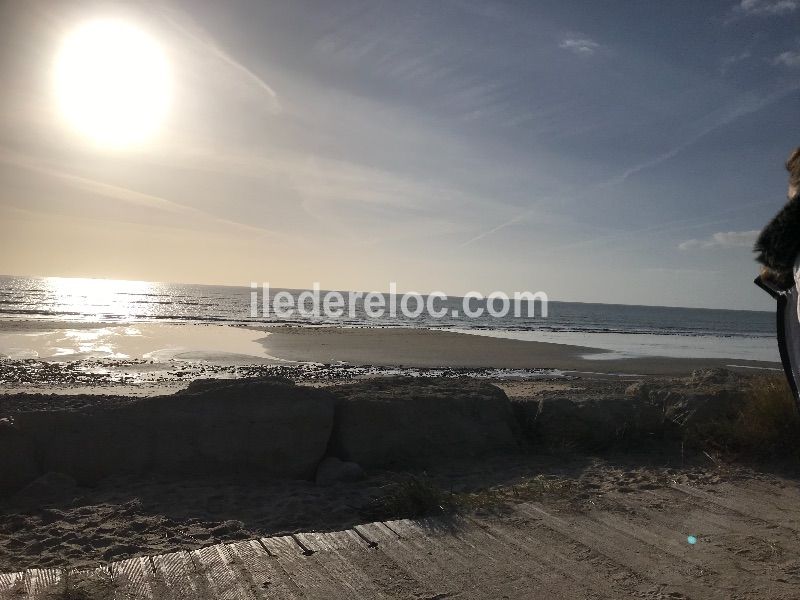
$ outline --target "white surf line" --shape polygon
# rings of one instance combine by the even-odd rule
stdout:
[[[652,376],[640,374],[628,373],[620,373],[598,372],[585,371],[575,370],[565,370],[562,372],[567,373],[585,374],[598,375],[618,377],[652,377]]]

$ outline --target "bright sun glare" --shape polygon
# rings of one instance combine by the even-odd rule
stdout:
[[[64,41],[57,56],[55,68],[55,93],[62,113],[70,125],[100,146],[122,148],[142,143],[154,135],[164,119],[170,102],[171,90],[171,75],[166,57],[159,45],[146,33],[132,25],[120,20],[105,19],[88,22],[71,32]]]

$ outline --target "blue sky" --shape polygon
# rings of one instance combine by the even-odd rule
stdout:
[[[746,0],[719,2],[487,2],[467,0],[413,1],[262,2],[255,1],[150,3],[132,13],[98,3],[6,3],[0,15],[0,75],[9,84],[0,107],[0,273],[90,276],[244,285],[261,280],[279,286],[385,290],[391,280],[402,290],[447,292],[541,290],[561,300],[769,309],[771,305],[751,283],[757,269],[750,252],[754,235],[785,202],[785,159],[798,140],[800,68],[800,0]],[[126,151],[93,148],[58,121],[48,77],[60,39],[81,21],[109,15],[134,21],[165,48],[175,80],[174,98],[162,131],[148,146]]]

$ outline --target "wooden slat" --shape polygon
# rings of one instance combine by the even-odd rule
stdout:
[[[272,600],[296,600],[303,597],[300,589],[277,563],[277,558],[269,554],[258,540],[248,541],[230,544],[227,548],[232,560],[237,563],[250,589],[257,593],[260,597]]]
[[[478,597],[469,593],[474,590],[476,572],[475,565],[470,566],[462,554],[454,552],[450,554],[434,541],[418,533],[409,522],[396,521],[385,523],[375,523],[356,526],[369,538],[378,542],[378,549],[382,552],[413,578],[429,594],[443,596]]]
[[[779,480],[765,481],[756,479],[752,479],[740,484],[743,487],[747,488],[771,498],[781,506],[785,508],[793,508],[797,511],[800,511],[800,485],[793,481],[783,479]],[[740,486],[737,483],[737,490]]]
[[[722,531],[740,531],[744,529],[751,530],[757,528],[765,522],[741,514],[724,507],[697,499],[673,488],[663,488],[652,490],[646,490],[647,494],[653,497],[663,506],[671,506],[678,514],[678,518],[686,530],[694,532],[702,530],[696,528],[698,524],[710,523]]]
[[[214,598],[209,589],[206,578],[198,570],[189,553],[181,551],[175,553],[160,555],[152,557],[156,580],[159,584],[161,592],[164,598],[175,600],[186,598],[205,600]]]
[[[377,599],[388,598],[381,589],[372,582],[371,578],[362,571],[351,559],[347,550],[358,552],[365,552],[370,548],[355,533],[352,537],[343,532],[334,533],[304,533],[296,535],[297,539],[307,548],[315,552],[313,557],[331,578],[348,590],[348,598],[372,598]]]
[[[557,588],[569,586],[577,590],[582,590],[582,596],[607,598],[636,597],[647,589],[641,587],[636,573],[585,546],[558,534],[545,527],[539,527],[518,519],[501,519],[475,518],[476,527],[467,531],[464,535],[474,540],[475,545],[485,549],[485,553],[493,553],[498,561],[507,562],[509,567],[515,570],[529,570],[534,566],[541,573],[549,574],[550,578],[542,577]],[[480,535],[496,540],[496,544],[481,541]]]
[[[337,553],[345,560],[349,562],[353,570],[359,572],[360,576],[370,581],[372,586],[380,590],[383,596],[391,598],[428,598],[434,596],[404,569],[384,553],[381,549],[381,543],[376,544],[374,540],[366,540],[355,529],[345,531],[322,534],[322,539],[307,538],[306,542],[316,550],[328,549]],[[386,530],[394,543],[398,536]]]
[[[461,519],[400,520],[360,525],[350,530],[325,533],[307,533],[212,546],[195,551],[129,559],[93,570],[67,573],[57,569],[31,569],[23,573],[0,574],[0,600],[54,600],[72,591],[99,590],[110,600],[315,600],[413,598],[527,598],[582,597],[591,598],[658,597],[727,598],[737,594],[749,597],[795,597],[796,533],[800,528],[800,491],[795,487],[771,487],[763,481],[738,485],[720,484],[708,489],[676,484],[670,488],[643,491],[641,495],[610,494],[620,511],[599,510],[563,515],[538,503],[521,504],[504,516]],[[685,543],[689,532],[700,539],[696,546]]]
[[[53,569],[30,569],[25,572],[25,577],[27,596],[30,600],[45,600],[52,597],[54,593],[58,591],[63,574],[63,570]]]
[[[727,598],[730,596],[714,586],[712,582],[702,576],[702,571],[696,567],[671,559],[670,555],[657,544],[651,545],[578,515],[570,515],[569,522],[550,513],[536,503],[521,505],[517,508],[520,512],[541,520],[543,524],[557,532],[597,550],[613,560],[619,562],[653,582],[666,584],[680,593],[698,598]]]
[[[779,521],[781,525],[796,532],[800,532],[800,495],[794,490],[790,491],[766,485],[756,488],[753,483],[749,482],[736,485],[726,483],[715,486],[715,490],[719,495],[737,499],[744,509],[752,513],[759,519],[773,523]]]
[[[26,598],[32,600],[52,600],[56,598],[70,598],[86,596],[93,597],[111,597],[114,591],[114,587],[109,570],[106,566],[88,570],[40,569],[30,569],[25,572],[23,583],[20,587],[24,592],[16,598]]]
[[[112,580],[115,587],[115,595],[126,600],[160,600],[153,570],[149,557],[136,557],[111,564]]]
[[[694,565],[706,576],[713,574],[710,578],[715,588],[727,590],[730,596],[742,590],[744,581],[748,587],[759,583],[769,589],[775,597],[792,597],[795,592],[795,587],[786,582],[777,581],[777,575],[773,565],[766,565],[761,561],[749,561],[741,555],[742,545],[736,555],[728,551],[722,546],[713,543],[713,539],[703,536],[695,546],[687,543],[685,534],[661,525],[657,516],[649,511],[640,521],[628,515],[624,518],[611,512],[602,512],[592,515],[592,519],[626,535],[658,548],[681,561]]]
[[[280,537],[262,538],[261,541],[270,553],[276,557],[278,565],[302,592],[304,597],[325,600],[330,600],[336,598],[349,598],[352,590],[333,578],[321,567],[319,559],[315,558],[315,554],[306,555],[296,540],[290,536],[282,536]]]
[[[327,552],[346,549],[365,551],[369,549],[367,542],[353,530],[340,531],[321,533],[316,532],[296,534],[297,538],[302,541],[305,546],[316,552],[323,551]]]
[[[25,572],[0,574],[0,600],[20,600],[26,592],[25,583]]]
[[[670,504],[670,509],[667,513],[651,509],[646,515],[647,521],[641,524],[664,536],[669,530],[672,536],[685,543],[686,535],[691,534],[700,538],[699,547],[712,546],[709,551],[714,552],[716,547],[723,548],[719,541],[727,539],[748,539],[775,547],[777,551],[787,555],[796,553],[796,537],[777,536],[775,525],[767,522],[761,522],[726,509],[722,509],[723,514],[700,506],[687,499],[680,491],[668,490],[649,490],[649,494]],[[738,553],[730,556],[735,568],[740,568],[750,573],[762,571],[767,566],[762,560],[752,561],[745,555]],[[782,543],[787,540],[791,545]]]
[[[515,563],[515,551],[501,541],[484,535],[471,536],[466,533],[476,528],[475,524],[462,519],[452,519],[445,522],[434,518],[419,521],[404,520],[385,523],[388,527],[394,530],[410,544],[422,544],[420,551],[427,552],[435,560],[441,557],[441,568],[445,573],[451,561],[456,568],[457,576],[463,587],[463,593],[470,597],[500,597],[504,594],[533,598],[557,598],[563,591],[563,578],[556,575],[553,570],[539,561],[537,557],[525,556]],[[436,549],[433,555],[427,545],[435,544]]]
[[[646,528],[636,523],[627,514],[624,518],[609,512],[598,512],[587,516],[598,524],[614,530],[624,536],[631,538],[658,549],[661,552],[702,571],[713,573],[719,577],[719,573],[706,561],[702,560],[702,554],[686,542],[686,535],[681,532],[666,530],[657,528],[654,523],[648,523]]]
[[[471,518],[454,534],[469,544],[489,572],[498,577],[497,585],[502,589],[504,576],[509,580],[519,579],[518,590],[535,589],[537,594],[557,598],[565,586],[582,591],[581,596],[611,598],[628,597],[638,590],[632,584],[636,578],[629,570],[621,569],[617,564],[604,560],[602,556],[576,545],[562,536],[553,536],[551,530],[531,524],[519,527],[512,526],[513,519],[505,519],[506,527],[499,527],[485,519]]]
[[[551,599],[563,594],[564,579],[563,574],[553,569],[538,556],[533,556],[488,535],[473,522],[462,519],[453,519],[444,532],[436,533],[434,539],[454,551],[463,552],[467,561],[474,565],[478,565],[477,571],[480,575],[479,588],[485,597],[500,597],[504,594],[520,597],[543,598]],[[423,520],[419,524],[423,529],[437,531],[436,520]],[[604,597],[598,591],[592,590],[590,596],[597,598]]]
[[[70,571],[70,575],[74,584],[74,595],[80,598],[86,597],[91,598],[110,598],[114,597],[116,590],[109,565],[105,565],[94,569],[73,571]]]
[[[684,531],[699,536],[701,545],[707,544],[731,553],[731,560],[739,567],[751,573],[769,573],[775,569],[774,561],[765,561],[763,554],[759,555],[756,546],[784,556],[797,555],[797,536],[790,530],[783,529],[776,523],[753,518],[717,505],[700,500],[673,489],[650,490],[652,495],[665,503],[672,503],[676,507],[672,510],[677,513],[675,520],[682,525]],[[667,517],[655,513],[652,519],[658,523],[663,523]],[[751,550],[755,557],[751,559]]]
[[[440,597],[444,598],[458,594],[458,587],[453,580],[448,580],[429,557],[421,554],[417,548],[401,538],[384,523],[376,522],[356,526],[355,528],[369,539],[377,543],[377,549],[392,562],[397,566],[397,570],[404,573],[415,582],[417,587],[423,591],[424,597]]]
[[[672,488],[695,498],[724,508],[762,522],[770,522],[795,534],[800,533],[800,523],[796,519],[790,518],[776,522],[769,510],[762,505],[756,500],[749,500],[738,493],[734,495],[722,495],[712,494],[704,490],[690,486],[676,483],[671,485]]]
[[[0,591],[6,591],[10,589],[15,586],[20,579],[24,578],[24,572],[16,572],[14,573],[0,573]]]
[[[387,527],[385,523],[381,522],[374,522],[376,523],[371,523],[356,525],[353,529],[358,532],[366,539],[368,539],[380,546],[382,543],[391,542],[396,542],[399,536],[392,530]]]
[[[786,581],[781,556],[797,556],[794,548],[783,550],[773,531],[759,532],[740,520],[736,526],[736,515],[728,518],[723,528],[705,518],[699,519],[674,508],[666,514],[650,510],[643,514],[630,514],[623,520],[618,514],[602,513],[594,517],[619,529],[636,527],[639,535],[645,534],[660,539],[677,554],[682,554],[706,571],[716,572],[722,585],[730,590],[743,591],[743,586],[760,586],[764,589],[770,589],[774,597],[791,597],[796,594],[794,587]],[[687,544],[686,532],[696,534],[698,542],[694,545]],[[793,536],[786,547],[796,543]],[[739,531],[732,531],[731,526]]]
[[[271,556],[294,556],[302,552],[296,541],[290,536],[275,536],[273,537],[261,538],[260,541]]]
[[[258,597],[254,593],[245,583],[241,572],[231,560],[224,545],[221,544],[200,549],[192,552],[191,556],[207,580],[208,588],[212,591],[213,597],[219,600],[254,600]]]

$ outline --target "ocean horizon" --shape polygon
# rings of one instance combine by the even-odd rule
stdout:
[[[362,303],[356,303],[353,312],[345,303],[345,314],[339,317],[294,314],[291,319],[274,315],[251,317],[251,286],[187,284],[101,279],[0,276],[0,320],[43,320],[112,323],[149,322],[230,325],[271,325],[349,327],[394,327],[450,330],[487,336],[578,345],[606,350],[604,358],[622,358],[642,355],[687,358],[726,358],[773,361],[779,360],[774,338],[774,313],[762,311],[590,303],[549,300],[546,318],[536,309],[534,316],[508,314],[499,318],[485,314],[480,317],[453,316],[453,309],[462,305],[462,297],[452,296],[442,302],[444,316],[435,317],[425,312],[415,318],[403,315],[375,317],[367,315]],[[306,290],[271,288],[268,305],[272,305],[275,294],[284,291],[296,293]],[[485,301],[475,301],[476,306],[485,306]]]

